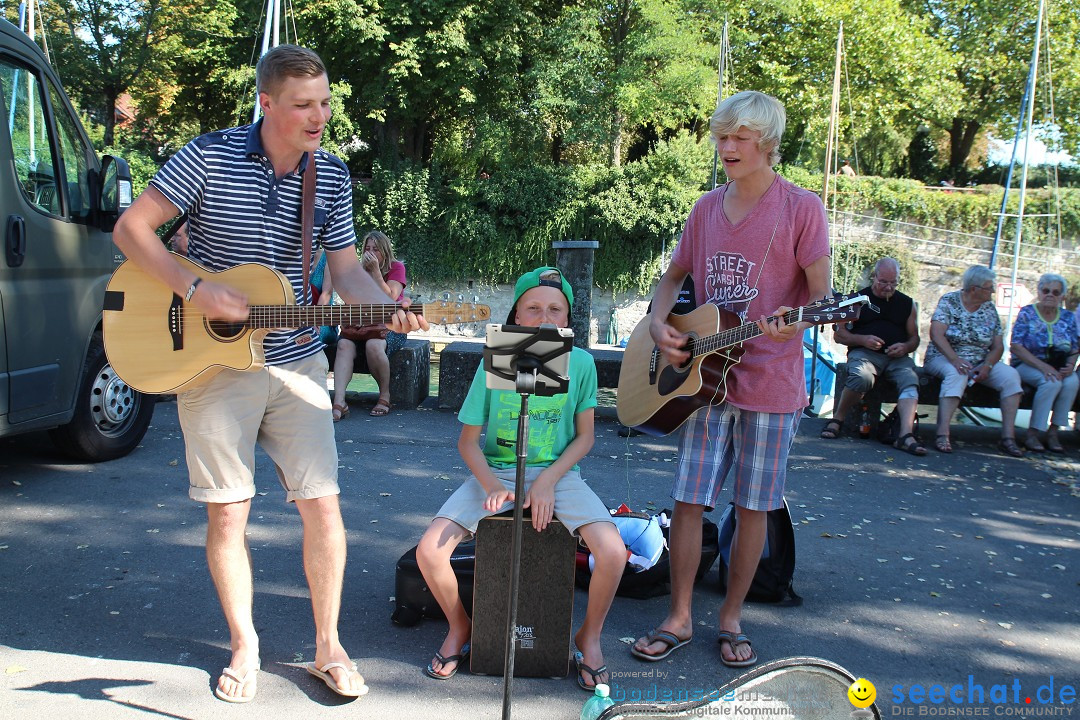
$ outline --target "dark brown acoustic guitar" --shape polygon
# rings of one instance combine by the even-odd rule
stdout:
[[[695,410],[707,404],[719,404],[725,399],[727,374],[732,366],[739,362],[744,349],[740,344],[763,333],[754,321],[739,325],[738,316],[707,302],[688,314],[669,316],[668,322],[678,331],[691,337],[686,348],[692,357],[682,366],[672,365],[654,343],[649,330],[651,315],[646,315],[638,324],[631,335],[622,361],[617,396],[617,414],[621,423],[654,436],[669,434],[683,424]],[[857,317],[861,306],[869,303],[868,297],[855,293],[829,297],[783,314],[784,323],[806,322],[817,325],[843,322]]]

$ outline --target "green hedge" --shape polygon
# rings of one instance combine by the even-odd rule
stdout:
[[[390,168],[377,163],[371,182],[358,187],[355,198],[357,226],[361,232],[379,227],[395,241],[395,252],[407,262],[411,274],[431,280],[506,282],[538,264],[554,262],[553,240],[587,239],[600,241],[594,275],[598,286],[617,292],[633,289],[647,293],[658,276],[662,251],[669,252],[693,203],[704,189],[699,179],[707,176],[712,151],[684,135],[659,143],[655,151],[644,159],[620,167],[527,165],[494,170],[488,178],[441,178],[439,171],[406,164]]]
[[[444,177],[437,167],[376,164],[371,181],[356,188],[356,216],[359,232],[379,227],[394,240],[396,252],[408,263],[411,274],[432,281],[461,281],[507,282],[537,264],[554,262],[553,240],[588,239],[600,241],[595,268],[597,286],[615,292],[634,290],[647,294],[660,273],[664,252],[670,253],[691,207],[705,189],[712,158],[711,146],[682,135],[661,143],[644,159],[616,168],[595,165],[559,166],[533,164],[496,169],[483,178]],[[1001,187],[983,185],[970,192],[929,191],[917,181],[868,177],[835,179],[837,209],[978,234],[993,234],[1001,201]],[[905,250],[883,241],[836,247],[834,265],[838,288],[852,289],[871,263],[884,254],[896,256],[907,267],[914,261]],[[1060,195],[1064,244],[1072,248],[1080,235],[1080,190],[1066,189]],[[1047,230],[1045,218],[1026,220],[1025,240],[1056,246],[1057,238]],[[820,192],[822,175],[799,168],[781,167],[781,173],[799,185]],[[1053,194],[1048,190],[1029,191],[1025,211],[1033,215],[1053,211]],[[1010,212],[1017,212],[1019,192],[1010,197]],[[1013,237],[1013,226],[1006,227],[1006,239]]]

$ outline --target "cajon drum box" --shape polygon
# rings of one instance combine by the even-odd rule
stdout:
[[[556,519],[541,533],[535,531],[526,516],[522,533],[514,677],[565,677],[569,670],[569,655],[573,608],[574,564],[577,541]],[[504,667],[511,570],[510,564],[513,535],[512,517],[507,514],[485,518],[479,525],[476,535],[476,558],[470,670],[478,674],[503,675]]]

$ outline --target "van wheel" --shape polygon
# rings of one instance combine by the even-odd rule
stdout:
[[[50,432],[53,441],[62,452],[77,459],[93,462],[109,460],[124,456],[136,447],[146,433],[152,417],[156,396],[141,394],[118,377],[108,362],[101,335],[95,334],[89,348],[71,422]]]

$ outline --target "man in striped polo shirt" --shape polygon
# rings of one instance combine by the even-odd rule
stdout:
[[[313,238],[326,252],[336,291],[349,303],[391,303],[363,270],[356,256],[349,171],[340,160],[318,148],[331,113],[329,80],[320,58],[311,50],[285,45],[266,53],[257,66],[257,89],[264,118],[253,125],[211,133],[195,139],[171,158],[117,223],[113,239],[129,258],[211,319],[238,322],[248,318],[248,300],[240,290],[209,279],[202,281],[172,259],[154,232],[181,212],[189,213],[189,259],[218,272],[248,261],[267,264],[287,276],[300,303],[310,304],[311,298],[303,280],[302,219],[302,175],[312,161],[316,164],[317,186]],[[337,455],[326,380],[328,367],[315,327],[272,331],[264,341],[266,367],[256,372],[222,371],[209,382],[178,395],[178,411],[185,438],[191,498],[207,505],[207,559],[230,632],[232,655],[214,690],[219,699],[244,703],[255,697],[260,645],[252,619],[253,579],[245,532],[254,486],[254,448],[256,440],[273,460],[290,502],[296,502],[304,527],[303,555],[316,625],[316,653],[307,669],[340,695],[360,696],[368,689],[338,637],[338,624],[347,541],[338,502]],[[424,319],[400,309],[388,327],[399,333],[428,327]]]

